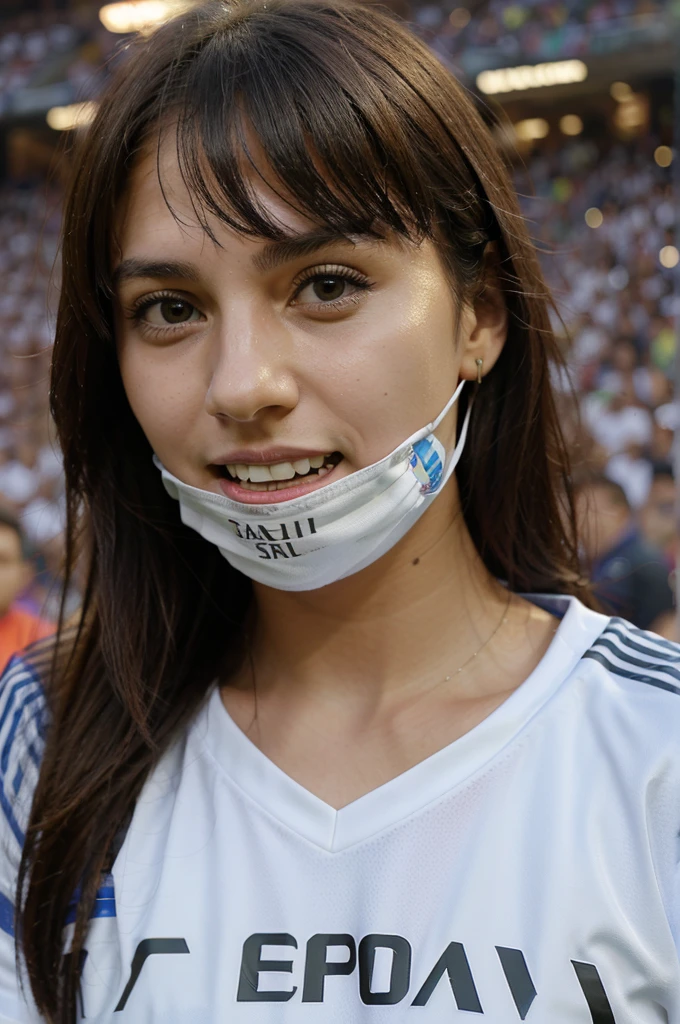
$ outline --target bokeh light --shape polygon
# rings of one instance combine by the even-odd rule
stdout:
[[[145,31],[169,19],[175,11],[175,5],[169,0],[121,0],[104,5],[99,12],[99,18],[106,29],[111,32],[124,34],[130,32]]]
[[[531,118],[515,123],[515,131],[519,140],[526,141],[535,140],[545,138],[549,132],[549,124],[544,118]]]
[[[659,260],[662,266],[668,269],[671,269],[677,266],[680,261],[680,254],[677,248],[673,245],[667,245],[662,248],[659,254]]]
[[[582,133],[584,127],[582,119],[578,115],[572,114],[562,116],[559,123],[560,131],[567,136],[576,136]]]
[[[669,146],[661,145],[654,150],[654,159],[658,166],[663,167],[668,167],[672,163],[673,157],[673,151]]]
[[[599,228],[602,224],[604,219],[601,210],[595,207],[590,207],[585,214],[585,221],[588,226],[593,229]]]
[[[610,95],[618,102],[623,102],[629,99],[632,94],[632,89],[627,83],[621,82],[614,82],[610,88]]]
[[[455,30],[460,31],[468,25],[471,19],[470,11],[465,8],[455,8],[449,16],[449,21],[451,25]]]
[[[98,103],[90,101],[63,106],[52,107],[47,113],[46,118],[47,123],[53,130],[62,131],[70,130],[90,124],[96,115]]]

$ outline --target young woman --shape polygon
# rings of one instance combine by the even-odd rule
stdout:
[[[504,165],[468,95],[421,44],[384,12],[346,0],[247,0],[198,7],[135,45],[82,144],[65,216],[62,297],[54,355],[52,403],[63,449],[69,501],[69,560],[88,562],[82,621],[50,648],[16,659],[2,680],[0,712],[0,1015],[6,1021],[309,1024],[525,1020],[553,1024],[680,1022],[678,861],[680,681],[679,648],[590,610],[580,596],[567,463],[549,384],[549,365],[556,356],[544,285]]]

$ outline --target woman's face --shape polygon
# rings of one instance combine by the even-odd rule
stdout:
[[[296,212],[257,178],[252,182],[261,202],[283,225],[290,239],[283,244],[242,237],[216,220],[210,224],[220,245],[216,245],[199,225],[170,145],[160,153],[163,186],[175,213],[168,208],[159,185],[155,153],[138,162],[118,218],[114,256],[116,284],[116,330],[122,379],[132,408],[153,449],[169,472],[190,485],[253,503],[282,501],[320,487],[379,460],[441,411],[462,377],[476,377],[475,357],[488,355],[474,339],[479,330],[473,309],[464,309],[458,345],[454,341],[456,306],[435,246],[428,242],[418,246],[398,240],[320,238],[319,228]],[[448,449],[454,443],[455,409],[437,431]]]

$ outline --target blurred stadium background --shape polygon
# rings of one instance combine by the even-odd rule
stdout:
[[[584,572],[591,572],[605,605],[643,625],[676,637],[673,601],[676,537],[673,436],[680,425],[680,407],[674,401],[676,326],[680,323],[679,174],[673,102],[680,51],[680,0],[486,0],[444,0],[432,2],[394,0],[393,5],[474,95],[506,154],[562,316],[554,320],[567,360],[567,373],[555,373],[585,521]],[[54,619],[59,586],[63,520],[62,479],[47,408],[48,376],[55,296],[59,279],[58,238],[62,186],[68,171],[65,138],[88,121],[111,70],[124,60],[128,38],[168,16],[174,7],[165,0],[136,0],[104,6],[87,0],[0,0],[0,269],[5,283],[0,295],[0,535],[16,536],[15,518],[25,536],[25,546],[0,544],[0,660],[3,622],[16,609]],[[25,575],[10,572],[12,558],[25,566]],[[69,595],[69,611],[77,610],[78,594]],[[578,394],[579,418],[569,395]]]

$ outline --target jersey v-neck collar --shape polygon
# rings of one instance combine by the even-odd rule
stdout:
[[[471,730],[406,771],[340,809],[335,809],[290,777],[263,753],[241,730],[227,712],[216,686],[205,708],[208,730],[201,729],[208,751],[232,781],[254,802],[288,828],[329,853],[340,852],[366,840],[418,812],[462,783],[495,757],[518,734],[559,688],[609,622],[607,617],[586,608],[576,598],[538,595],[525,595],[536,604],[561,617],[560,625],[546,653],[529,677],[495,710]]]

